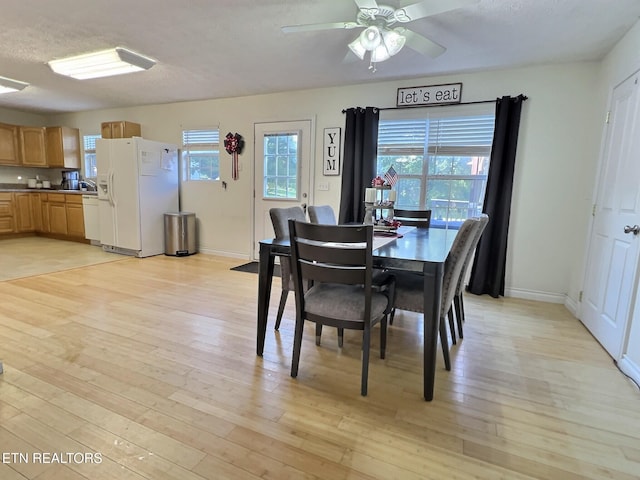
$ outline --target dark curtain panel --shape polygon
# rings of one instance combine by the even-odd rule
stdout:
[[[377,153],[377,145],[379,114],[379,109],[372,107],[360,108],[360,107],[346,109],[345,115],[344,160],[343,159],[341,196],[339,218],[340,223],[362,222],[364,218],[364,198],[365,188],[371,186],[371,182],[375,175],[375,168]]]
[[[520,95],[514,98],[505,96],[497,100],[496,107],[495,129],[483,210],[490,219],[477,248],[467,291],[478,295],[486,293],[496,298],[504,295],[505,273],[509,224],[517,142],[522,106],[527,97]]]

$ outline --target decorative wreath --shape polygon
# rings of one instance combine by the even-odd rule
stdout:
[[[239,171],[238,156],[241,152],[244,145],[244,142],[241,135],[237,133],[233,134],[230,131],[226,136],[224,141],[224,145],[227,153],[229,153],[232,157],[232,179],[237,180],[239,175]]]
[[[230,155],[236,154],[240,154],[244,145],[243,139],[241,135],[237,133],[233,134],[230,131],[226,136],[224,141],[224,145],[227,153],[232,154]]]

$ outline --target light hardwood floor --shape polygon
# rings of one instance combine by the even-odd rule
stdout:
[[[239,261],[200,254],[189,257],[124,258],[119,261],[0,282],[0,354],[5,370],[0,379],[0,479],[114,479],[327,479],[640,479],[640,393],[575,318],[561,306],[510,299],[493,299],[468,295],[464,341],[452,348],[453,371],[445,372],[439,352],[435,401],[428,403],[421,400],[421,320],[418,314],[399,312],[389,334],[386,360],[381,360],[372,353],[368,397],[360,397],[360,341],[356,332],[345,332],[345,347],[339,350],[334,330],[324,329],[322,345],[316,348],[312,324],[306,328],[298,379],[290,378],[294,307],[290,298],[280,332],[274,332],[270,322],[263,359],[255,355],[257,275],[228,270]],[[33,462],[33,454],[97,453],[102,462],[79,461],[77,454],[69,463]],[[274,318],[280,286],[275,280],[270,320]]]

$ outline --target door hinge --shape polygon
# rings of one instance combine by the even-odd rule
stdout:
[[[609,124],[610,120],[611,111],[608,111],[606,115],[605,123],[608,124]]]
[[[596,213],[596,209],[597,205],[595,204],[593,204],[592,211],[592,216],[595,217]]]
[[[579,293],[579,302],[582,302],[583,297],[583,293],[582,289]]]

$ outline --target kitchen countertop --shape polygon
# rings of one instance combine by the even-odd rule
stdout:
[[[97,191],[66,190],[61,189],[57,188],[28,188],[23,184],[0,184],[0,192],[31,192],[54,193],[76,194],[89,195],[97,195]]]

